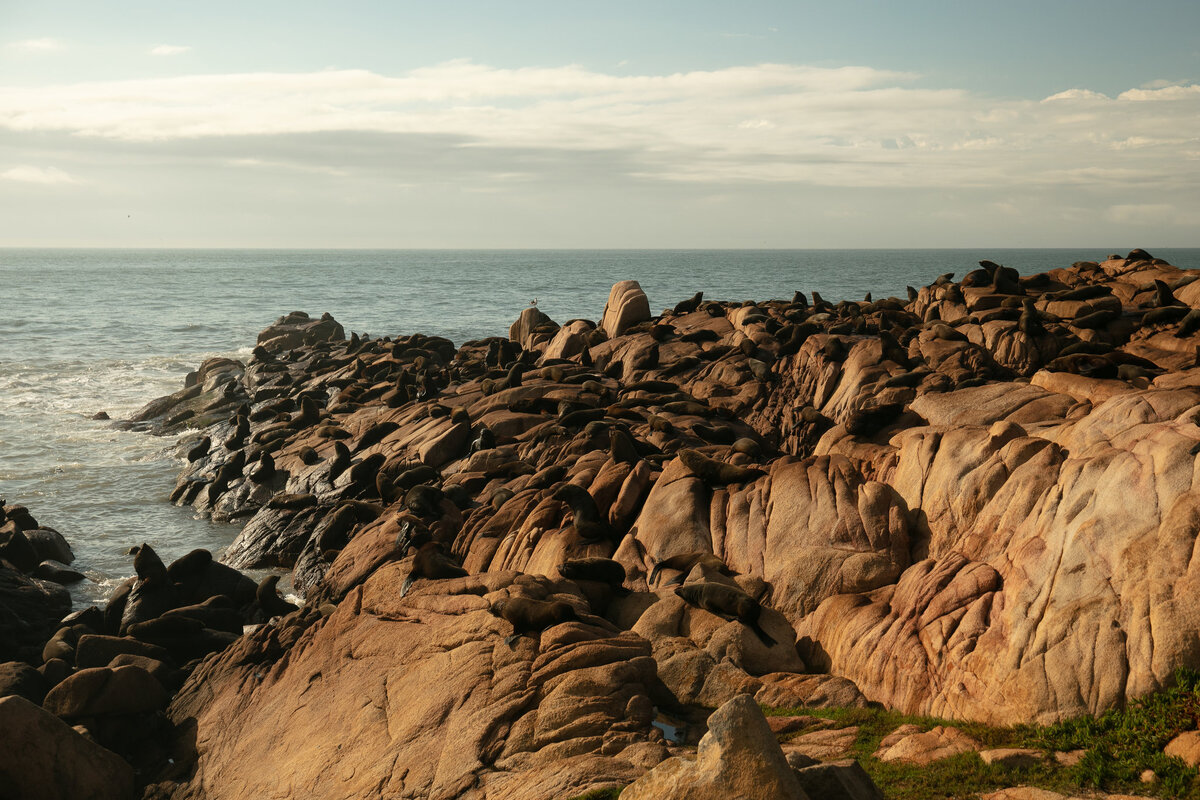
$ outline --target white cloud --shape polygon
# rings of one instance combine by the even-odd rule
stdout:
[[[163,44],[153,47],[148,51],[150,55],[157,56],[167,56],[176,55],[188,52],[193,48],[189,46],[170,45]]]
[[[657,181],[772,183],[799,182],[826,186],[975,187],[1061,184],[1109,188],[1153,181],[1177,187],[1200,184],[1194,121],[1200,113],[1200,85],[1132,89],[1115,97],[1076,88],[1037,101],[988,98],[957,89],[932,90],[911,86],[914,75],[859,66],[835,68],[766,64],[662,75],[607,74],[578,67],[500,69],[461,59],[389,77],[364,70],[216,75],[0,89],[0,126],[16,131],[55,132],[120,141],[220,140],[228,137],[358,133],[422,135],[439,139],[448,153],[465,146],[542,152],[619,154],[630,175]]]
[[[0,179],[29,183],[47,185],[54,185],[78,183],[77,179],[60,169],[53,167],[39,167],[27,165],[17,165],[0,173]]]
[[[51,38],[39,38],[8,43],[6,47],[15,50],[32,53],[56,51],[64,49],[65,45],[61,41]]]

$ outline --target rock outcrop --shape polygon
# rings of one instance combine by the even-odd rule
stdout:
[[[147,406],[134,424],[149,430],[196,430],[180,446],[187,463],[171,498],[204,514],[247,523],[226,557],[233,566],[288,568],[309,603],[244,637],[216,638],[166,712],[175,732],[194,724],[196,751],[160,773],[159,796],[220,797],[286,739],[293,793],[336,796],[386,790],[398,796],[557,797],[632,782],[669,754],[652,725],[656,712],[673,713],[694,731],[705,710],[746,694],[777,705],[878,702],[906,712],[1007,724],[1097,713],[1167,685],[1176,666],[1200,664],[1200,594],[1192,566],[1200,517],[1196,492],[1200,405],[1195,272],[1134,254],[1025,277],[987,261],[956,284],[946,275],[903,300],[730,303],[693,298],[654,318],[633,281],[615,286],[599,326],[577,319],[562,327],[527,308],[508,335],[462,344],[420,335],[345,339],[331,318],[309,339],[307,318],[291,314],[271,329],[248,363],[207,363],[180,393]],[[78,661],[85,637],[63,634],[54,647]],[[158,593],[150,582],[136,599],[153,612]],[[811,743],[832,755],[848,746],[843,739]],[[139,633],[133,620],[107,635]]]

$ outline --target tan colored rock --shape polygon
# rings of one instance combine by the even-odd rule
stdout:
[[[418,584],[402,599],[398,589],[407,573],[401,564],[385,564],[346,597],[328,617],[297,614],[242,639],[198,668],[169,709],[174,720],[195,719],[198,762],[190,787],[212,799],[259,796],[363,797],[381,791],[389,796],[475,800],[496,795],[520,800],[572,796],[597,787],[628,784],[642,769],[621,755],[627,748],[658,740],[652,733],[653,705],[646,693],[656,674],[648,643],[633,634],[617,634],[599,622],[569,622],[505,643],[513,626],[487,612],[488,600],[512,592],[551,597],[552,582],[509,572]],[[644,764],[648,754],[643,747],[629,755]]]
[[[521,345],[522,349],[533,350],[542,349],[547,345],[559,330],[558,325],[547,315],[535,306],[529,306],[522,311],[517,321],[510,326],[509,338]]]
[[[774,708],[794,708],[867,707],[867,702],[853,682],[839,676],[824,674],[813,674],[801,675],[790,673],[771,673],[759,677],[762,685],[755,696],[756,701],[762,705]]]
[[[810,758],[822,761],[833,761],[844,758],[851,754],[859,732],[859,726],[851,726],[843,728],[828,728],[801,734],[790,739],[781,745],[787,754],[798,753]]]
[[[657,800],[668,797],[684,800],[727,800],[731,798],[771,797],[780,800],[799,800],[809,797],[801,788],[763,716],[750,696],[742,695],[726,703],[708,718],[709,731],[700,741],[694,761],[676,757],[663,762],[626,788],[620,795],[621,800]]]
[[[581,353],[587,347],[587,336],[594,328],[586,320],[573,320],[560,328],[547,345],[543,354],[544,359],[568,358],[568,359]]]
[[[895,733],[884,738],[875,754],[878,759],[885,762],[900,761],[920,765],[927,765],[933,761],[966,752],[977,751],[980,747],[979,743],[956,728],[944,726],[938,726],[928,731],[907,733],[895,739]]]
[[[1168,743],[1164,749],[1166,755],[1179,758],[1189,766],[1195,767],[1200,764],[1200,731],[1187,731],[1177,736]]]
[[[18,696],[0,697],[0,788],[5,797],[51,800],[74,800],[78,798],[93,798],[97,800],[127,800],[134,796],[134,774],[129,765],[117,755],[82,736],[54,715]]]
[[[651,319],[651,315],[648,299],[637,281],[633,280],[620,281],[612,287],[603,313],[601,326],[610,338],[618,336],[634,324]]]

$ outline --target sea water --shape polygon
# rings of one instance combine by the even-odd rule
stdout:
[[[71,588],[77,606],[100,601],[133,570],[128,548],[147,541],[168,561],[200,546],[219,554],[236,536],[237,526],[211,523],[167,502],[180,466],[174,455],[174,439],[118,430],[92,416],[103,410],[115,420],[128,416],[153,398],[179,390],[187,373],[215,355],[246,359],[260,329],[292,310],[332,314],[348,330],[382,337],[418,332],[446,337],[455,342],[507,333],[508,327],[531,302],[561,324],[575,318],[598,320],[613,282],[638,279],[656,312],[701,291],[712,300],[790,299],[795,291],[818,291],[828,300],[905,296],[905,285],[923,286],[947,271],[960,277],[985,257],[1028,274],[1106,256],[1113,247],[1073,250],[502,251],[0,250],[0,499],[28,506],[41,525],[59,530],[70,542],[87,580]],[[1200,267],[1200,249],[1149,250],[1179,267]]]

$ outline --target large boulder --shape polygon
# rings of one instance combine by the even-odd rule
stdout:
[[[658,800],[669,797],[675,800],[725,800],[729,798],[771,798],[775,800],[807,800],[808,796],[801,787],[760,709],[749,695],[739,695],[722,706],[708,718],[708,731],[700,741],[694,760],[678,757],[663,762],[626,788],[620,795],[621,800]]]
[[[603,313],[601,326],[610,338],[619,336],[632,326],[651,318],[649,302],[639,283],[633,279],[619,282],[612,287]]]
[[[0,796],[46,800],[75,800],[80,797],[95,800],[129,800],[134,797],[134,774],[129,765],[117,755],[81,735],[55,716],[21,697],[11,696],[0,699],[0,767]]]

